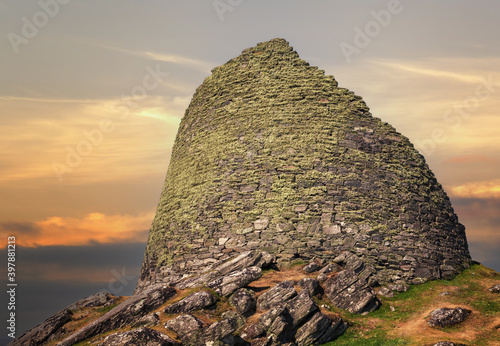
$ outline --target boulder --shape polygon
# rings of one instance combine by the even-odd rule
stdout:
[[[136,322],[142,317],[161,305],[176,294],[176,290],[171,287],[164,287],[161,285],[154,285],[138,294],[134,295],[91,323],[78,330],[59,343],[58,346],[70,346],[95,335],[109,331]]]
[[[255,339],[265,334],[265,329],[262,325],[258,324],[253,324],[244,328],[241,334],[241,337],[246,340],[248,340]]]
[[[347,328],[347,324],[339,317],[335,322],[321,312],[316,312],[311,318],[298,329],[295,336],[297,346],[303,346],[320,345],[331,341],[344,333]]]
[[[203,326],[203,322],[196,317],[189,314],[185,314],[177,317],[166,322],[165,327],[175,332],[183,343],[187,343],[191,341],[191,338],[197,334],[197,332],[201,330]]]
[[[499,293],[500,291],[500,284],[496,284],[498,285],[495,285],[488,289],[489,292],[494,293]]]
[[[310,296],[318,295],[321,291],[321,287],[318,280],[313,278],[304,278],[299,281],[299,286],[304,290],[308,292]]]
[[[368,287],[366,280],[358,277],[353,269],[348,269],[341,272],[336,276],[332,277],[325,282],[325,293],[332,303],[336,307],[348,310],[349,312],[359,314],[376,310],[380,306],[380,302],[370,287]]]
[[[162,312],[170,314],[181,313],[186,313],[206,308],[216,303],[217,299],[210,293],[205,291],[199,291],[188,296],[177,302],[166,307]]]
[[[262,272],[261,268],[254,266],[233,272],[229,274],[214,280],[208,283],[207,286],[212,289],[220,295],[225,296],[229,296],[238,289],[245,286],[253,281],[258,280],[262,276]]]
[[[443,308],[437,309],[431,312],[430,317],[427,323],[432,327],[442,327],[454,325],[462,322],[467,319],[471,312],[472,311],[464,308],[458,307],[456,308]]]
[[[387,288],[393,291],[400,292],[405,292],[409,290],[410,286],[406,284],[389,284],[388,283]]]
[[[260,310],[267,310],[284,302],[289,299],[293,297],[297,294],[296,290],[294,289],[294,285],[293,281],[283,281],[272,288],[260,296],[257,300],[257,308]]]
[[[236,291],[230,298],[230,302],[235,308],[238,313],[243,315],[249,313],[254,312],[256,308],[256,301],[255,294],[247,289],[241,288]]]
[[[155,330],[145,327],[134,329],[128,331],[116,333],[110,335],[105,338],[103,342],[98,345],[100,346],[119,346],[123,345],[138,346],[180,346],[182,345],[165,334]]]
[[[311,297],[307,291],[301,291],[297,296],[287,301],[285,305],[292,320],[292,327],[295,328],[299,325],[310,315],[319,309],[315,302],[313,301]]]
[[[161,322],[160,321],[158,314],[154,313],[152,313],[152,314],[144,316],[131,325],[133,327],[131,328],[146,327],[152,327],[157,325]]]
[[[311,262],[303,268],[303,272],[304,271],[308,273],[311,273],[317,271],[321,268],[320,264],[314,261]]]

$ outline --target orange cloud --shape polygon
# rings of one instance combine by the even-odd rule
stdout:
[[[0,224],[0,233],[4,239],[8,236],[16,235],[16,244],[26,247],[32,247],[62,245],[68,246],[81,245],[86,245],[94,243],[108,244],[115,243],[140,242],[146,242],[150,226],[154,216],[154,211],[133,215],[106,215],[102,213],[91,213],[82,218],[66,217],[59,217],[55,216],[31,223],[23,223],[9,222]]]
[[[465,198],[500,198],[500,179],[497,180],[478,182],[467,183],[462,185],[452,186],[449,190],[452,196],[456,197]]]
[[[500,161],[497,159],[489,156],[481,155],[461,155],[459,156],[455,156],[445,160],[445,163],[497,163]]]

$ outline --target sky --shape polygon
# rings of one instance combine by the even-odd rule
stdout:
[[[410,139],[421,152],[450,197],[455,211],[466,228],[472,258],[500,272],[500,114],[500,21],[500,2],[494,0],[386,1],[206,0],[105,0],[99,1],[65,0],[14,1],[0,0],[0,240],[1,258],[7,263],[7,236],[16,237],[16,336],[77,300],[104,289],[118,295],[131,295],[135,287],[150,227],[160,195],[178,125],[193,94],[212,69],[239,55],[244,49],[276,37],[286,38],[303,59],[333,75],[342,87],[348,88],[364,98],[373,115],[387,122]],[[7,316],[7,295],[3,295],[0,317]],[[2,283],[7,281],[7,264],[0,268]]]

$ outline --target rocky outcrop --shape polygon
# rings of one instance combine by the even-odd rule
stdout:
[[[63,325],[71,320],[72,313],[70,309],[64,309],[49,318],[37,326],[31,329],[12,341],[9,345],[16,346],[32,346],[41,345],[51,337],[56,336],[58,332],[61,332]]]
[[[59,343],[58,346],[69,346],[79,342],[95,335],[102,333],[133,323],[142,317],[161,305],[176,294],[175,288],[167,287],[157,286],[151,287],[139,294],[133,296],[129,299],[115,307],[104,315],[82,328]]]
[[[290,298],[295,296],[297,293],[294,287],[294,281],[283,281],[272,288],[268,291],[261,295],[257,300],[257,308],[260,310],[267,310],[273,307],[281,304]]]
[[[84,298],[69,306],[67,309],[74,310],[79,308],[90,307],[100,307],[107,306],[112,304],[116,302],[116,297],[105,291],[100,292],[96,293]]]
[[[335,307],[348,310],[349,312],[359,314],[373,311],[380,306],[380,302],[366,280],[366,279],[359,275],[352,269],[347,269],[342,271],[337,275],[332,277],[323,284],[326,286],[325,292],[327,296]]]
[[[255,312],[256,306],[257,300],[256,302],[255,294],[251,291],[247,289],[241,288],[234,293],[230,298],[230,303],[236,310],[239,314],[243,315]]]
[[[449,326],[457,324],[466,320],[472,311],[464,308],[458,307],[456,308],[443,308],[437,309],[431,312],[430,318],[427,322],[430,326],[435,327],[441,327]]]
[[[220,295],[225,296],[229,296],[238,289],[243,287],[252,282],[258,279],[262,276],[262,272],[261,268],[254,266],[237,271],[235,271],[227,275],[209,282],[207,286],[212,289]]]
[[[128,331],[116,333],[110,335],[105,338],[103,342],[98,345],[101,346],[120,346],[124,345],[135,346],[181,346],[181,344],[177,342],[165,334],[155,330],[146,327],[142,327]]]

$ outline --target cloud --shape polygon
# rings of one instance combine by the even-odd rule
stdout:
[[[456,156],[446,159],[445,159],[444,163],[456,163],[463,164],[484,163],[500,163],[500,160],[496,158],[490,156],[469,154],[470,155],[462,155]]]
[[[165,62],[172,63],[178,65],[184,66],[189,68],[207,73],[210,73],[211,69],[216,65],[214,63],[192,58],[176,54],[168,53],[164,53],[148,51],[136,51],[124,49],[103,44],[97,42],[95,45],[108,49],[120,52],[127,54],[141,57],[149,60]]]
[[[456,197],[465,198],[500,198],[500,179],[493,179],[495,180],[476,182],[471,182],[460,185],[452,186],[449,189],[451,195]]]
[[[154,211],[141,213],[137,215],[115,214],[117,215],[106,215],[102,213],[91,213],[81,218],[71,217],[59,217],[55,216],[30,223],[5,222],[0,225],[0,233],[4,239],[8,235],[16,235],[16,245],[27,247],[33,247],[63,245],[67,246],[72,245],[104,244],[117,243],[146,242],[150,226],[154,216]],[[24,230],[28,230],[27,234]]]

